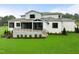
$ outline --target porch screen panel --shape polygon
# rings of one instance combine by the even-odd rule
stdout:
[[[33,29],[36,30],[42,30],[43,28],[43,23],[41,22],[37,22],[39,23],[33,23]]]
[[[26,23],[21,23],[21,28],[24,29],[32,29],[32,23],[30,22]]]

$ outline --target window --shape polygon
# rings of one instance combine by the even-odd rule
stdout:
[[[59,19],[61,17],[59,14]]]
[[[14,28],[14,22],[10,22],[9,25],[10,28]]]
[[[20,27],[20,23],[16,23],[16,26],[19,27]]]
[[[49,25],[49,22],[46,23]]]
[[[52,23],[52,28],[58,28],[58,23]]]
[[[36,15],[32,14],[31,13],[30,18],[35,18],[35,16]]]

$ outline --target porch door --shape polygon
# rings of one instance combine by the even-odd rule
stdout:
[[[22,22],[21,24],[21,28],[24,29],[32,29],[32,22]]]
[[[40,22],[35,23],[37,22],[33,23],[33,29],[36,30],[42,30],[43,28],[43,24],[44,23]]]

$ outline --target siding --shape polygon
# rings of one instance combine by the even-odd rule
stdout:
[[[61,33],[62,29],[62,23],[61,22],[57,22],[53,21],[55,22],[49,22],[49,24],[46,24],[44,21],[43,25],[44,23],[43,28],[45,29],[50,33]],[[52,23],[58,23],[58,28],[52,28]]]
[[[33,12],[31,12],[25,15],[26,20],[27,19],[30,19],[30,14],[34,14],[35,15],[35,19],[40,19],[41,18],[41,14],[39,13]]]
[[[63,22],[62,26],[63,24],[63,26],[66,30],[67,31],[75,31],[76,24],[74,23],[76,22]]]

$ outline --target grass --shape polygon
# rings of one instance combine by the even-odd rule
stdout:
[[[30,39],[11,39],[13,38],[9,39],[3,38],[0,37],[0,52],[2,54],[79,54],[79,34],[77,33],[66,33],[69,35],[64,36],[66,35],[50,35],[46,38],[42,38],[36,39],[38,38]],[[3,33],[7,28],[8,27],[0,27],[0,35],[1,37],[1,33],[2,35]]]

